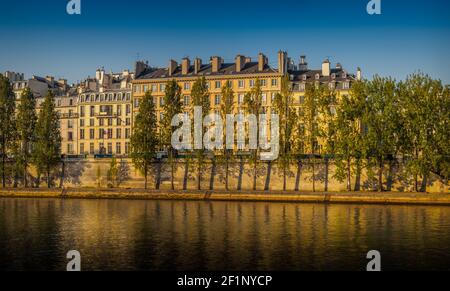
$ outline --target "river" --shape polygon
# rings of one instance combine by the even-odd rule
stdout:
[[[381,254],[382,270],[450,270],[450,207],[301,204],[250,202],[143,201],[121,200],[85,200],[0,198],[0,270],[66,270],[66,253],[70,250],[78,250],[81,254],[81,270],[262,270],[365,270],[367,262],[366,255],[369,250],[378,250]]]

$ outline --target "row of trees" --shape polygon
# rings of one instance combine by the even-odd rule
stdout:
[[[349,94],[338,97],[337,92],[324,85],[310,84],[306,86],[304,98],[300,106],[295,106],[289,77],[283,78],[280,92],[274,97],[272,110],[279,115],[280,125],[280,154],[277,163],[283,174],[283,189],[287,190],[287,177],[292,165],[297,164],[297,170],[295,190],[299,189],[299,179],[304,160],[308,159],[313,172],[312,182],[314,192],[316,188],[315,165],[317,160],[323,159],[325,163],[325,191],[328,190],[329,160],[333,161],[337,169],[332,177],[342,182],[346,180],[347,190],[360,190],[361,174],[363,170],[376,181],[373,188],[380,191],[391,190],[393,179],[393,168],[400,164],[404,165],[404,175],[412,178],[415,191],[426,191],[427,182],[431,172],[447,182],[450,174],[449,117],[450,103],[449,87],[425,74],[420,73],[409,76],[405,81],[397,82],[393,79],[376,76],[372,80],[357,81],[353,83]],[[131,141],[133,163],[144,174],[147,188],[147,176],[152,167],[158,149],[163,147],[167,150],[171,176],[171,186],[174,190],[174,172],[177,155],[171,144],[171,137],[175,128],[170,125],[173,115],[184,112],[181,102],[181,89],[175,80],[167,82],[164,100],[164,115],[161,122],[160,135],[157,134],[157,122],[154,103],[150,92],[146,93],[135,121],[135,126]],[[261,82],[256,82],[254,87],[245,96],[242,108],[246,114],[253,114],[257,116],[263,113]],[[191,106],[202,106],[204,116],[210,112],[211,108],[208,89],[204,78],[200,78],[193,84]],[[197,172],[197,189],[201,188],[202,177],[208,153],[202,149],[184,157],[186,176],[189,171],[189,163],[194,159]],[[226,115],[235,112],[234,93],[228,81],[222,89],[220,113],[226,127]],[[229,165],[236,157],[231,150],[225,149],[218,155],[217,151],[212,157],[213,173],[216,162],[222,162],[225,166],[225,189],[229,189]],[[253,191],[257,188],[257,177],[259,168],[259,149],[251,150],[247,158],[253,169]],[[268,162],[265,189],[269,188],[271,164]],[[384,187],[383,177],[387,177],[387,188]],[[156,182],[157,190],[161,181],[159,177]],[[353,176],[356,181],[353,187],[351,183]],[[160,176],[162,165],[157,170]]]
[[[42,104],[38,113],[36,111],[36,100],[29,88],[25,88],[17,102],[9,80],[3,76],[0,76],[0,138],[1,172],[2,186],[5,188],[10,178],[16,187],[21,182],[25,188],[33,184],[29,179],[29,168],[31,164],[37,169],[37,178],[33,183],[39,187],[41,176],[45,175],[48,187],[52,186],[52,173],[61,160],[61,140],[59,122],[59,117],[55,109],[53,92],[49,91]]]

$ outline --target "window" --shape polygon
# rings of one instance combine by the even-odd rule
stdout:
[[[125,138],[128,139],[130,138],[130,128],[126,128],[125,131]]]
[[[278,85],[278,80],[276,79],[272,79],[271,82],[271,86],[274,87]]]
[[[100,139],[104,139],[105,137],[105,130],[102,128],[100,128],[98,132],[99,132],[99,137]]]
[[[90,119],[89,122],[91,127],[94,126],[95,126],[95,120],[94,119]]]
[[[302,75],[302,80],[305,81],[307,80],[307,75],[303,74],[305,75]]]
[[[119,128],[117,128],[116,131],[116,139],[121,139],[122,135],[121,133],[121,129]]]
[[[216,89],[220,89],[221,87],[221,81],[216,81],[215,83],[215,87]]]
[[[90,148],[89,153],[92,155],[95,153],[94,144],[95,143],[90,143]]]
[[[104,126],[104,120],[105,119],[101,118],[99,120],[99,126]]]
[[[299,90],[301,91],[305,91],[305,83],[301,83],[300,85],[299,83]]]
[[[73,120],[70,119],[66,122],[68,122],[68,127],[69,129],[73,128]]]
[[[85,137],[85,133],[84,129],[80,129],[80,138],[82,141]]]
[[[84,127],[85,125],[85,120],[84,119],[80,119],[80,127]]]
[[[112,118],[108,118],[108,126],[112,126],[113,124],[113,119]]]
[[[183,104],[184,102],[184,106],[189,106],[190,104],[190,96],[186,95],[184,97]]]
[[[144,85],[143,88],[145,94],[148,90],[148,85]]]
[[[130,118],[126,118],[126,124],[127,126],[131,125],[131,119]]]
[[[85,107],[84,106],[80,106],[80,117],[85,117]]]
[[[320,79],[320,74],[317,73],[315,76],[315,79],[318,80]]]
[[[334,82],[330,82],[329,84],[328,82],[328,86],[330,90],[333,90],[335,87],[335,83]]]
[[[130,150],[130,144],[131,143],[127,142],[125,144],[125,154],[129,154]]]
[[[84,143],[80,143],[80,154],[84,154],[85,152],[84,147]]]
[[[116,143],[116,154],[121,154],[121,143]]]
[[[102,142],[100,143],[99,144],[99,152],[100,154],[104,154],[105,152],[104,143]]]
[[[157,92],[157,86],[158,85],[154,84],[150,86],[152,87],[151,88],[152,92]]]
[[[68,154],[73,154],[73,144],[67,144],[67,150]]]
[[[73,132],[68,132],[68,141],[73,141]]]
[[[276,95],[276,94],[277,93],[273,92],[271,94],[271,102],[273,105]]]
[[[239,94],[238,97],[238,104],[243,104],[244,102],[244,94]]]
[[[160,105],[161,107],[165,105],[164,98],[165,97],[161,97],[159,98],[160,100]]]
[[[113,131],[110,127],[107,131],[107,137],[108,139],[112,139],[113,137]]]
[[[116,108],[117,115],[120,116],[122,113],[122,106],[121,105],[117,105]]]
[[[140,91],[140,86],[139,85],[135,85],[134,88],[134,93],[139,93]]]
[[[102,103],[105,99],[105,94],[100,94],[100,100]],[[97,101],[98,101],[98,100],[97,99]]]
[[[267,85],[267,80],[266,79],[262,79],[261,81],[260,79],[260,85],[264,87]]]
[[[220,105],[221,101],[221,96],[219,95],[215,95],[215,105]]]
[[[126,107],[126,115],[129,115],[131,112],[131,108],[130,104],[127,104]]]
[[[90,106],[90,117],[93,117],[95,114],[95,106]]]
[[[126,95],[126,100],[129,101],[131,100],[131,95],[132,94],[128,93]]]
[[[165,84],[160,84],[160,92],[164,92],[165,90]]]
[[[345,89],[349,89],[349,82],[343,82],[342,86],[344,90]]]
[[[267,94],[266,93],[262,93],[261,97],[262,101],[262,104],[266,104],[267,102]]]
[[[108,143],[107,146],[107,153],[111,155],[112,153],[112,143]]]
[[[185,84],[184,82],[184,90],[190,90],[190,83],[186,82]]]
[[[90,129],[89,136],[90,134],[90,138],[91,140],[95,138],[95,136],[94,129]]]
[[[249,84],[250,82],[250,87],[254,87],[255,81],[254,80],[250,80]]]
[[[238,83],[238,87],[240,88],[244,88],[245,86],[245,81],[243,80],[239,80]]]

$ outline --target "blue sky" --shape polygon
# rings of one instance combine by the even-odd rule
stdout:
[[[132,69],[137,58],[148,60],[153,66],[165,66],[170,58],[180,59],[185,56],[202,58],[206,61],[212,55],[220,55],[230,62],[237,53],[255,57],[260,51],[268,55],[270,63],[276,66],[276,54],[279,49],[287,50],[290,56],[297,60],[301,54],[306,54],[310,66],[319,67],[324,58],[329,57],[332,63],[339,62],[352,73],[359,65],[368,79],[374,74],[389,75],[402,80],[407,74],[421,70],[450,84],[450,0],[382,0],[382,15],[369,16],[366,12],[366,6],[369,0],[303,0],[265,1],[261,0],[191,1],[179,1],[129,0],[125,1],[99,0],[81,0],[83,15],[68,15],[65,10],[68,0],[0,1],[0,71],[11,70],[25,73],[28,78],[32,75],[52,75],[66,78],[73,82],[94,74],[97,67],[104,66],[106,70],[118,71],[127,68]]]

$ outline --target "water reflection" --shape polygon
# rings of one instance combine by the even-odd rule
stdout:
[[[74,248],[82,253],[82,269],[87,270],[325,270],[364,270],[367,262],[365,255],[371,248],[381,251],[383,269],[431,269],[450,270],[450,207],[347,205],[215,202],[95,200],[18,199],[0,199],[0,270],[65,270],[65,253]]]

